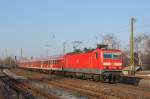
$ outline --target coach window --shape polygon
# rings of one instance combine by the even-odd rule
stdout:
[[[59,60],[57,60],[57,64],[59,64]]]
[[[52,65],[52,61],[50,59],[50,65]]]
[[[57,64],[57,60],[55,60],[55,66]]]
[[[57,64],[57,60],[56,59],[55,66]]]
[[[49,61],[44,61],[44,64],[47,64],[48,62]]]
[[[59,64],[59,60],[57,60],[57,64]]]
[[[54,60],[52,60],[52,64],[54,65]]]
[[[54,64],[56,65],[56,60],[54,60]]]
[[[53,64],[55,65],[55,60],[53,60]]]
[[[51,65],[53,65],[52,59],[51,61]]]
[[[48,59],[48,64],[49,66],[50,62]]]
[[[56,59],[56,64],[57,66],[58,62]]]
[[[49,59],[49,66],[51,64]]]
[[[53,64],[55,65],[55,60],[53,60]]]

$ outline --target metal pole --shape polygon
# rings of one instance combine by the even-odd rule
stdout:
[[[9,64],[11,67],[11,57],[9,57]]]
[[[46,55],[48,58],[49,54],[49,48],[52,46],[47,44],[43,46],[46,48]]]
[[[63,56],[65,54],[66,46],[66,42],[63,42]]]
[[[20,49],[21,59],[23,58],[23,49],[22,48]]]
[[[5,50],[5,56],[7,59],[8,52],[7,47]]]
[[[135,18],[131,18],[131,28],[130,41],[130,60],[131,72],[131,76],[133,74],[134,76],[134,70],[135,72],[134,67],[135,69],[134,64],[134,24]]]
[[[46,54],[48,58],[49,52],[48,46],[46,49]]]

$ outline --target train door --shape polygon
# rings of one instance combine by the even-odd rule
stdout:
[[[97,69],[96,70],[100,68],[100,58],[101,56],[99,51],[97,50],[95,51],[94,52],[92,56],[93,58],[92,62],[93,68],[93,69]]]

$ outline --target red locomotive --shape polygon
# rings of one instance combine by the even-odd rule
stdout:
[[[83,52],[64,54],[66,55],[55,57],[51,57],[47,59],[41,59],[24,61],[20,61],[19,66],[22,68],[29,69],[45,70],[50,71],[54,73],[60,73],[68,76],[84,78],[88,78],[96,80],[101,80],[116,81],[120,75],[121,72],[123,68],[122,63],[122,55],[121,57],[122,52],[120,50],[106,49],[96,48],[96,49],[88,51]]]

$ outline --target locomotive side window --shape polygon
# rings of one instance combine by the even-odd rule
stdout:
[[[103,55],[104,59],[111,59],[112,57],[112,53],[104,53]]]
[[[98,52],[95,53],[95,58],[98,59]]]

